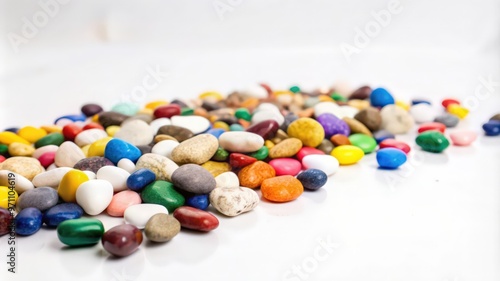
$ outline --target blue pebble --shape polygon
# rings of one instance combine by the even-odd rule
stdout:
[[[144,188],[149,184],[156,180],[156,176],[152,170],[146,168],[142,168],[135,171],[127,178],[127,187],[132,190],[138,192],[142,190]]]
[[[245,131],[245,129],[239,124],[234,124],[230,125],[230,131]]]
[[[375,88],[370,95],[370,104],[374,107],[383,107],[390,104],[394,104],[395,102],[394,98],[393,97],[386,89],[382,88]]]
[[[11,127],[4,130],[5,131],[11,132],[14,133],[18,134],[17,133],[19,129],[20,128],[15,127]]]
[[[395,137],[395,135],[389,132],[384,130],[380,130],[380,131],[375,132],[374,131],[373,136],[377,143],[378,144],[384,140],[387,139],[394,139]]]
[[[218,137],[226,131],[224,129],[220,129],[216,128],[217,129],[211,129],[206,132],[209,134],[211,134],[217,138],[220,138]]]
[[[68,119],[74,122],[79,121],[85,121],[87,117],[83,114],[77,114],[75,115],[68,115],[62,116],[58,118],[54,121],[54,124],[56,124],[59,120],[64,119]]]
[[[326,184],[328,177],[322,170],[316,169],[307,169],[298,175],[297,178],[302,184],[305,189],[310,190],[317,190]]]
[[[43,223],[50,227],[56,227],[62,222],[66,220],[72,219],[76,219],[80,218],[83,214],[83,210],[78,204],[72,203],[61,203],[47,210],[43,215]]]
[[[376,159],[380,167],[380,168],[387,169],[396,169],[407,161],[407,157],[406,155],[402,150],[394,148],[384,148],[379,150],[378,150],[376,155]]]
[[[210,203],[208,194],[200,194],[202,195],[197,195],[190,197],[186,199],[186,205],[189,206],[202,210],[206,210],[208,207]]]
[[[30,207],[25,209],[21,210],[15,218],[16,232],[18,235],[27,236],[31,235],[37,232],[41,228],[42,224],[42,215],[41,211],[34,207]]]
[[[142,154],[139,148],[127,142],[116,138],[111,140],[107,143],[105,148],[104,157],[110,160],[115,166],[121,159],[126,158],[130,160],[135,163],[139,158]]]
[[[489,136],[496,136],[500,135],[500,121],[498,120],[491,120],[482,125],[483,131],[484,130],[486,135]]]
[[[412,105],[414,105],[418,104],[423,103],[431,105],[431,102],[427,100],[421,99],[414,99],[411,101]]]

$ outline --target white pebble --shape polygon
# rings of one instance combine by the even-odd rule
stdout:
[[[188,129],[189,130],[195,134],[199,134],[205,132],[210,126],[210,121],[207,119],[201,116],[172,116],[171,120],[172,124],[173,125]]]
[[[179,144],[179,142],[172,140],[164,140],[155,144],[152,148],[151,153],[152,153],[164,156],[171,159],[171,154],[175,147],[176,148]]]
[[[114,138],[121,139],[132,144],[136,146],[143,145],[147,145],[152,142],[154,137],[154,133],[149,124],[142,120],[137,119],[131,120],[122,125],[120,129],[115,133]]]
[[[130,173],[134,172],[135,170],[135,166],[134,161],[133,163],[130,159],[124,158],[120,160],[119,160],[117,164],[117,168],[118,167]]]
[[[216,188],[210,192],[210,196],[209,197],[211,205],[221,213],[227,216],[233,217],[252,210],[257,206],[260,199],[257,193],[253,190],[249,188],[243,187],[239,187],[235,188]]]
[[[151,204],[147,203],[145,204],[141,204],[133,205],[127,208],[124,213],[124,219],[126,223],[131,224],[139,228],[139,229],[143,229],[150,218],[156,214],[161,213],[168,214],[167,208],[162,205],[156,204]]]
[[[268,97],[268,93],[266,89],[263,87],[259,85],[254,85],[252,86],[251,86],[239,91],[239,94],[244,97],[251,97],[261,99],[267,98]]]
[[[55,145],[45,145],[47,146],[43,146],[37,149],[33,152],[32,157],[37,159],[42,155],[47,152],[55,152],[57,151],[59,147]]]
[[[120,191],[127,190],[127,180],[130,175],[130,173],[123,169],[118,167],[112,166],[103,166],[97,171],[96,178],[99,179],[105,180],[111,183],[112,186],[115,193]]]
[[[62,167],[58,168],[55,168],[41,173],[35,176],[32,181],[33,185],[37,187],[41,187],[46,186],[51,187],[57,189],[61,180],[65,174],[69,171],[74,169],[67,167]]]
[[[232,131],[228,132],[225,132],[219,136],[219,145],[223,148],[229,151],[236,152],[244,153],[257,151],[259,149],[264,145],[264,139],[259,135],[252,133],[248,132],[236,131]]]
[[[113,196],[113,186],[108,181],[97,179],[84,182],[79,186],[76,192],[76,201],[83,209],[87,214],[92,216],[97,215],[104,211],[107,208],[111,201]]]
[[[230,172],[225,172],[215,177],[216,184],[216,188],[236,188],[240,186],[239,179],[237,175],[233,172],[229,171]]]
[[[426,103],[420,103],[410,107],[409,113],[411,114],[414,119],[416,123],[422,123],[433,122],[433,121],[437,115],[435,111],[432,106]]]
[[[252,116],[251,123],[254,124],[260,123],[260,122],[268,120],[274,120],[281,126],[284,122],[284,117],[279,111],[271,110],[267,110],[262,110],[255,112]]]
[[[7,170],[0,170],[0,186],[3,186],[10,187],[9,180],[10,179],[9,174],[13,174],[14,175],[15,183],[15,191],[19,194],[20,194],[26,191],[34,189],[34,186],[32,182],[25,177],[17,173],[12,172]]]
[[[302,163],[305,169],[317,169],[322,171],[329,176],[333,174],[338,170],[339,166],[339,161],[334,157],[330,155],[307,155],[302,159]]]
[[[153,120],[153,121],[150,122],[150,127],[153,133],[156,134],[158,131],[160,127],[167,125],[171,125],[171,122],[169,118],[164,117]]]
[[[77,135],[75,139],[75,143],[80,147],[91,144],[96,141],[103,138],[108,136],[106,132],[104,130],[100,129],[88,129],[90,130],[85,130],[81,132]]]
[[[59,167],[73,167],[80,160],[85,158],[85,155],[79,146],[74,143],[70,141],[66,141],[61,144],[56,152],[55,157],[54,163]]]

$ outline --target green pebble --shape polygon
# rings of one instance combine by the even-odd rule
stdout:
[[[247,121],[251,121],[251,118],[252,116],[247,108],[240,108],[235,111],[235,117],[239,119],[242,119]]]
[[[194,114],[194,109],[190,108],[182,108],[181,111],[181,115],[184,116],[189,116]]]
[[[300,87],[296,86],[293,86],[289,88],[290,91],[294,93],[300,93],[301,90]]]
[[[347,98],[346,98],[343,96],[335,92],[331,95],[332,96],[330,97],[336,101],[347,102]]]
[[[0,144],[0,155],[6,156],[8,152],[8,146],[4,144]]]
[[[417,145],[418,145],[425,151],[436,153],[439,153],[446,149],[449,145],[449,141],[448,140],[441,132],[435,131],[425,131],[417,136],[416,141]]]
[[[221,162],[226,161],[229,156],[229,152],[224,149],[221,147],[219,147],[216,152],[212,158],[213,161],[217,161]]]
[[[141,198],[144,203],[150,203],[157,204],[167,207],[169,214],[179,207],[184,205],[185,199],[181,194],[174,189],[174,185],[166,181],[158,180],[151,183],[144,188],[141,193]]]
[[[230,125],[229,129],[231,130],[229,131],[245,131],[245,129],[239,124],[234,124]]]
[[[54,145],[58,146],[62,144],[65,140],[63,135],[61,133],[55,132],[47,135],[35,142],[35,148],[38,148],[49,145]]]
[[[72,219],[64,221],[59,224],[57,228],[57,234],[60,241],[65,244],[72,247],[84,246],[88,246],[97,244],[101,239],[101,238],[104,233],[104,227],[101,221],[97,219],[89,218],[80,218],[78,219]]]
[[[358,133],[354,133],[356,134],[353,134],[348,137],[351,144],[361,149],[366,154],[368,154],[372,152],[376,149],[377,145],[377,143],[375,139],[374,138],[364,134]]]
[[[139,105],[134,103],[118,103],[111,108],[111,111],[120,113],[125,115],[132,116],[136,114],[140,109]]]
[[[258,160],[263,160],[267,158],[269,154],[269,150],[265,145],[258,150],[248,155],[255,158]]]

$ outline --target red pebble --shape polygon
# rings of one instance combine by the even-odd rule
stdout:
[[[10,232],[11,230],[11,224],[13,220],[13,217],[11,213],[6,209],[0,207],[0,236],[4,235]]]
[[[7,159],[2,155],[0,155],[0,163],[1,163]]]
[[[385,148],[394,148],[399,149],[406,153],[407,154],[409,153],[411,149],[409,145],[401,141],[398,141],[394,139],[386,139],[379,143],[379,147],[380,149]]]
[[[310,147],[302,147],[296,155],[296,158],[300,161],[302,161],[303,158],[308,155],[318,154],[322,155],[326,154],[324,152],[318,149]]]
[[[127,256],[133,253],[141,245],[143,238],[142,231],[135,226],[130,224],[122,224],[112,228],[105,232],[101,239],[102,244],[104,249],[110,253],[116,256],[120,257]]]
[[[229,157],[229,163],[232,167],[237,168],[241,168],[249,165],[257,161],[257,159],[247,155],[239,153],[231,153]]]
[[[454,99],[444,99],[441,104],[442,104],[442,105],[445,109],[451,104],[455,104],[459,105],[461,103],[458,100]]]
[[[82,128],[76,124],[75,123],[71,123],[66,125],[65,125],[62,130],[62,133],[65,139],[71,141],[73,141],[77,135],[81,132],[82,132]]]
[[[179,105],[175,104],[168,104],[170,105],[166,105],[158,107],[154,110],[153,114],[155,118],[161,118],[163,117],[170,118],[173,116],[182,114],[181,113],[181,108]]]
[[[274,120],[266,120],[253,125],[245,130],[248,132],[254,133],[259,135],[266,140],[268,140],[274,138],[279,128],[279,124]]]
[[[98,129],[105,130],[103,126],[97,123],[91,122],[93,123],[89,123],[85,125],[82,129],[85,130],[94,129]]]
[[[432,130],[442,132],[440,133],[444,133],[446,129],[446,127],[444,124],[436,122],[431,122],[429,123],[425,123],[421,125],[418,129],[418,133],[422,133],[423,132]]]
[[[54,161],[56,153],[55,151],[51,152],[47,152],[42,154],[38,159],[41,165],[45,168],[46,168],[52,164],[54,163]]]
[[[181,206],[176,209],[173,213],[174,218],[178,220],[182,227],[194,230],[203,231],[207,232],[213,230],[217,228],[219,224],[219,220],[215,216],[208,212],[195,208],[188,206]]]

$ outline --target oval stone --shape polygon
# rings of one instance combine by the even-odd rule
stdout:
[[[182,142],[177,146],[173,150],[171,154],[171,159],[179,165],[192,163],[197,164],[201,164],[206,162],[212,158],[218,149],[219,145],[217,138],[210,134],[200,134]]]
[[[35,148],[38,148],[49,145],[54,145],[58,146],[62,144],[65,140],[63,135],[61,134],[63,133],[55,132],[53,133],[51,133],[41,138],[37,141],[34,144]]]
[[[57,227],[57,234],[59,239],[62,243],[72,247],[89,246],[94,245],[98,243],[102,237],[104,233],[104,227],[101,221],[97,219],[87,218],[81,218],[75,219],[66,220],[60,223]]]
[[[52,188],[48,187],[40,187],[35,189],[29,190],[21,194],[18,199],[16,205],[19,210],[27,208],[32,207],[36,208],[43,212],[52,207],[56,205],[59,199],[57,191]]]
[[[306,156],[302,159],[302,164],[305,169],[315,169],[323,171],[327,176],[333,175],[338,169],[339,167],[339,161],[334,157],[330,155],[315,155],[311,154]]]
[[[6,187],[10,186],[9,181],[13,182],[12,181],[12,177],[14,180],[15,191],[19,194],[21,194],[24,192],[35,189],[33,183],[23,176],[19,174],[12,172],[8,170],[0,170],[0,186],[4,186]]]
[[[368,154],[372,152],[376,149],[377,145],[377,143],[373,137],[365,135],[366,134],[353,134],[349,136],[349,140],[353,146],[357,146],[363,150],[364,154]]]
[[[328,177],[326,173],[321,170],[315,169],[308,169],[298,174],[297,178],[302,184],[305,189],[315,191],[313,190],[317,190],[326,184]]]
[[[185,204],[185,205],[198,209],[202,210],[206,210],[208,207],[210,203],[209,201],[208,194],[202,194],[198,195],[195,195],[187,198]]]
[[[448,113],[444,113],[444,114],[437,116],[434,120],[434,122],[442,123],[443,124],[448,128],[452,128],[457,126],[460,120],[457,116]]]
[[[105,232],[101,240],[104,249],[110,253],[115,256],[122,257],[127,256],[131,254],[138,249],[143,239],[142,231],[133,225],[127,224],[123,224],[114,227]]]
[[[255,188],[259,187],[264,180],[270,178],[275,177],[276,173],[273,167],[266,163],[262,161],[257,161],[250,165],[246,166],[238,172],[238,176],[240,184],[245,187],[251,188]]]
[[[330,138],[332,136],[337,134],[348,135],[350,134],[350,128],[347,123],[343,120],[332,114],[328,113],[324,113],[320,115],[315,119],[322,125],[322,126],[325,132],[325,136],[326,138]]]
[[[140,168],[142,169],[137,170],[130,174],[130,175],[127,179],[126,184],[129,189],[139,192],[140,191],[149,184],[156,180],[156,176],[151,170],[144,168]]]
[[[188,129],[181,127],[173,125],[164,125],[158,129],[157,135],[164,134],[164,135],[168,135],[174,137],[177,141],[181,142],[193,137],[194,133],[192,132]]]
[[[295,159],[291,158],[277,158],[279,159],[274,159],[269,162],[269,165],[273,167],[276,172],[276,176],[289,175],[294,176],[298,174],[302,168],[301,162]]]
[[[8,158],[0,164],[0,170],[7,170],[21,175],[30,181],[37,175],[45,171],[45,170],[38,160],[30,157],[18,156]]]
[[[93,216],[101,213],[107,208],[111,201],[113,197],[113,186],[108,181],[99,179],[90,180],[83,183],[79,186],[75,194],[77,203],[83,208],[86,213]]]
[[[112,166],[104,166],[99,169],[96,174],[96,179],[107,180],[113,187],[113,191],[116,193],[127,189],[127,181],[130,173],[118,167]]]
[[[141,156],[138,160],[136,164],[136,170],[144,168],[151,170],[155,175],[157,180],[162,180],[171,181],[171,177],[173,173],[179,166],[173,161],[166,157],[152,153],[148,153]]]
[[[321,150],[315,148],[307,147],[302,147],[298,152],[296,156],[296,158],[300,161],[302,161],[304,157],[308,156],[309,155],[324,155],[325,153]]]
[[[299,197],[303,193],[304,189],[302,184],[299,180],[292,176],[288,175],[284,175],[264,180],[261,187],[262,196],[266,199],[273,202],[287,202],[292,201]]]
[[[37,232],[41,228],[42,224],[42,215],[41,211],[36,208],[31,207],[23,209],[19,212],[15,218],[15,228],[16,234],[23,236],[28,236],[33,234]]]
[[[376,158],[377,161],[380,167],[384,169],[395,169],[397,168],[406,162],[407,158],[406,154],[401,150],[396,148],[389,147],[387,148],[383,148],[377,151]]]
[[[408,154],[409,153],[411,149],[409,145],[401,141],[400,141],[393,139],[387,139],[381,142],[380,142],[379,146],[381,149],[386,148],[395,148],[399,149],[405,153],[406,154]]]
[[[411,114],[414,119],[416,123],[428,123],[433,121],[436,116],[436,113],[433,108],[430,104],[423,103],[419,103],[410,107],[409,113]]]
[[[10,232],[11,228],[11,224],[13,219],[11,214],[8,210],[4,208],[0,208],[0,236],[2,236]]]
[[[151,203],[160,205],[165,207],[169,212],[173,212],[177,208],[185,204],[185,198],[175,189],[173,184],[166,181],[159,180],[153,182],[149,184],[142,190],[141,194],[141,198],[144,203]]]
[[[303,117],[296,120],[290,124],[287,130],[287,134],[291,137],[297,138],[301,140],[304,146],[315,147],[320,145],[325,136],[325,132],[321,124],[315,120],[307,117]]]
[[[210,204],[221,213],[226,216],[232,217],[237,216],[244,213],[253,210],[257,206],[260,199],[258,194],[253,190],[248,188],[242,187],[235,188],[217,188],[212,191],[209,196],[210,200]]]
[[[384,88],[375,88],[371,93],[369,99],[370,97],[370,104],[374,107],[384,107],[387,105],[393,104],[396,102],[395,101],[392,95]]]
[[[82,208],[78,204],[72,203],[62,203],[52,207],[46,211],[43,215],[43,223],[50,227],[56,227],[62,222],[68,220],[78,219],[82,216],[84,212]]]
[[[165,242],[169,241],[173,238],[180,232],[181,226],[180,222],[175,218],[171,215],[163,214],[154,214],[148,221],[144,229],[144,233],[147,238],[151,241],[156,242]]]
[[[363,158],[364,154],[363,150],[358,147],[351,145],[344,145],[335,148],[332,150],[331,155],[337,159],[340,165],[349,165],[357,163],[357,162]]]
[[[79,186],[84,182],[88,181],[89,179],[88,175],[82,171],[74,169],[64,174],[59,184],[57,191],[62,200],[66,202],[72,202],[72,203],[76,202],[76,192]]]
[[[482,127],[484,131],[486,136],[495,136],[500,135],[500,121],[496,120],[490,120],[482,125]]]
[[[107,112],[100,112],[98,115],[98,122],[105,128],[106,128],[113,125],[120,126],[122,122],[128,118],[129,116],[117,112],[109,111]]]
[[[135,226],[140,229],[143,229],[150,218],[154,215],[159,213],[168,214],[168,210],[162,205],[154,204],[142,203],[144,204],[138,204],[130,206],[125,210],[124,215],[124,219],[126,223],[131,224]]]
[[[287,158],[295,156],[299,151],[302,147],[302,142],[300,139],[291,137],[280,142],[270,149],[269,153],[269,157],[274,159],[275,158]]]
[[[476,140],[477,136],[476,132],[470,131],[458,131],[450,134],[450,137],[454,146],[467,146],[469,145]]]
[[[264,139],[260,136],[256,134],[248,132],[234,131],[226,132],[222,134],[219,138],[219,145],[226,150],[234,152],[247,153],[254,152],[260,149],[264,144]]]
[[[448,140],[441,132],[435,131],[427,131],[418,135],[416,139],[416,143],[425,151],[436,153],[439,153],[446,149],[449,145],[449,141]]]
[[[279,125],[275,120],[266,120],[261,122],[260,122],[253,125],[246,129],[246,131],[252,133],[256,134],[260,136],[265,140],[273,139],[280,126]]]
[[[213,230],[217,228],[219,224],[219,220],[215,216],[208,212],[195,208],[187,206],[183,206],[178,208],[173,212],[173,216],[179,221],[182,227],[194,230],[207,232]]]
[[[107,214],[114,217],[123,217],[125,210],[132,205],[141,204],[142,202],[140,195],[136,192],[129,190],[124,190],[113,195],[112,199],[110,203],[106,209]]]
[[[114,138],[123,140],[133,145],[138,146],[143,145],[147,145],[153,141],[154,135],[153,131],[147,123],[141,120],[136,119],[129,121],[123,123],[120,130],[114,134]]]
[[[141,151],[134,145],[130,143],[120,139],[111,139],[106,145],[104,152],[104,157],[110,160],[115,165],[122,159],[128,159],[135,163],[141,155]]]
[[[210,172],[203,168],[197,165],[193,164],[187,164],[178,168],[172,175],[172,182],[176,188],[193,193],[198,194],[203,194],[208,193],[214,189],[216,185],[215,179]]]
[[[89,145],[100,139],[104,138],[108,136],[105,130],[99,129],[95,128],[97,129],[91,129],[83,131],[76,136],[74,141],[79,147],[83,147],[84,146]]]
[[[444,124],[437,122],[431,122],[429,123],[425,123],[419,126],[418,131],[418,133],[421,133],[427,131],[433,130],[438,131],[442,133],[444,133],[446,129],[446,127]]]

